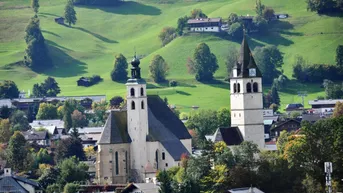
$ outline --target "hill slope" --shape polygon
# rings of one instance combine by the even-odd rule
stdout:
[[[109,74],[113,67],[114,54],[122,53],[130,60],[135,46],[138,53],[144,57],[141,64],[143,77],[148,78],[148,64],[154,54],[161,54],[169,64],[170,68],[168,79],[176,79],[183,85],[175,88],[165,88],[159,85],[149,84],[149,92],[168,97],[170,103],[183,107],[182,111],[188,111],[192,105],[197,105],[201,108],[217,108],[229,105],[229,93],[227,84],[203,84],[196,82],[192,76],[188,74],[185,65],[187,57],[192,56],[194,49],[198,43],[203,42],[207,43],[218,58],[220,67],[215,76],[220,79],[226,76],[225,64],[226,50],[229,45],[239,46],[239,42],[228,41],[209,34],[184,36],[179,38],[162,48],[157,36],[161,29],[165,26],[175,26],[178,18],[188,14],[193,8],[200,8],[210,17],[221,17],[225,18],[232,12],[243,15],[254,14],[254,0],[211,0],[204,2],[196,2],[179,0],[172,4],[157,4],[158,0],[128,1],[118,7],[76,7],[78,20],[77,25],[71,28],[56,24],[53,19],[63,14],[65,0],[41,0],[39,14],[43,34],[47,41],[55,65],[54,69],[38,74],[24,67],[9,65],[22,59],[26,45],[23,38],[26,25],[33,12],[29,7],[29,2],[24,0],[0,0],[0,79],[10,79],[15,81],[21,89],[27,90],[32,88],[32,84],[43,81],[48,76],[54,76],[60,85],[63,95],[70,95],[105,94],[109,97],[125,94],[125,85],[111,81]],[[271,44],[277,45],[284,54],[284,63],[283,68],[286,75],[291,78],[293,57],[298,53],[314,63],[333,63],[337,44],[343,44],[343,19],[339,17],[320,16],[312,12],[307,12],[305,1],[293,0],[283,1],[263,0],[264,4],[274,8],[277,13],[289,13],[291,18],[275,23],[274,31],[265,36],[250,36],[249,43],[252,49],[256,46]],[[282,105],[293,102],[300,102],[301,98],[294,95],[300,90],[306,90],[309,94],[308,99],[312,99],[319,95],[323,95],[322,89],[317,85],[303,85],[293,81],[281,95]],[[89,88],[81,88],[76,86],[76,81],[80,76],[97,74],[104,78],[103,82]]]

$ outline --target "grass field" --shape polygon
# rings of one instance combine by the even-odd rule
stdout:
[[[210,34],[182,36],[176,39],[166,46],[162,48],[157,36],[161,29],[165,26],[176,26],[177,19],[181,16],[188,15],[193,8],[201,8],[209,17],[221,17],[225,18],[232,12],[243,15],[254,14],[254,0],[211,0],[203,2],[197,2],[190,0],[168,0],[175,3],[167,4],[160,4],[158,0],[126,1],[121,6],[109,8],[101,7],[76,7],[78,20],[76,25],[72,27],[61,26],[55,23],[53,19],[63,14],[65,0],[40,0],[39,16],[41,21],[41,28],[49,46],[50,53],[53,59],[55,68],[42,73],[37,73],[23,67],[7,65],[22,60],[26,46],[24,40],[24,30],[33,12],[29,7],[29,0],[0,0],[0,80],[10,79],[16,82],[21,90],[32,89],[33,83],[42,82],[48,75],[56,78],[62,90],[61,95],[73,95],[106,94],[108,98],[117,95],[125,96],[125,84],[111,82],[109,74],[113,67],[114,54],[122,53],[130,60],[136,47],[138,54],[142,56],[141,65],[143,78],[148,78],[148,66],[151,59],[156,53],[162,55],[170,66],[168,78],[180,82],[181,86],[171,88],[149,82],[149,88],[148,93],[157,94],[163,97],[167,96],[171,104],[175,104],[184,111],[189,111],[193,105],[203,108],[217,109],[223,106],[229,106],[229,94],[228,85],[220,81],[215,84],[203,84],[195,81],[193,76],[188,74],[185,65],[188,56],[192,56],[194,49],[198,43],[203,42],[207,43],[218,58],[220,67],[214,76],[221,81],[226,76],[225,61],[228,46],[233,45],[238,47],[240,42],[231,42]],[[290,0],[286,1],[262,0],[265,5],[273,7],[277,13],[288,13],[291,17],[273,24],[274,31],[264,36],[249,36],[249,43],[252,49],[257,46],[272,44],[277,46],[284,54],[283,72],[290,78],[292,74],[292,63],[295,55],[300,54],[313,63],[334,63],[335,50],[338,44],[343,44],[343,17],[319,15],[306,10],[305,0]],[[324,95],[322,88],[318,85],[304,85],[292,80],[284,91],[280,93],[282,106],[294,102],[301,102],[301,98],[296,95],[298,91],[308,91],[306,101]],[[97,85],[87,88],[76,87],[76,80],[81,76],[89,76],[95,74],[99,75],[105,80]]]

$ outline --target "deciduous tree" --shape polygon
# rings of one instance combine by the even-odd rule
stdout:
[[[77,20],[76,13],[76,12],[74,8],[73,0],[67,0],[67,1],[64,11],[64,16],[66,21],[69,25],[70,27],[72,23],[74,26]]]
[[[171,186],[171,182],[172,180],[169,175],[168,172],[163,170],[164,171],[160,171],[157,176],[158,181],[161,183],[159,191],[159,193],[173,193],[173,190]]]
[[[211,53],[210,49],[207,44],[203,43],[200,43],[196,48],[193,56],[194,62],[194,67],[196,75],[195,78],[199,81],[209,81],[213,79],[213,74],[215,73],[219,66],[218,65],[216,56],[212,53]]]
[[[120,96],[116,96],[112,97],[112,99],[110,100],[110,104],[111,108],[119,108],[120,106],[124,101],[124,99]]]
[[[38,120],[42,120],[57,119],[58,117],[57,111],[57,107],[55,105],[47,103],[40,103],[38,112],[36,117]]]
[[[159,35],[160,36],[158,36],[162,43],[162,46],[164,46],[171,42],[173,39],[177,37],[176,33],[176,29],[172,27],[164,27],[161,31]]]
[[[58,162],[59,162],[64,159],[67,158],[74,156],[75,156],[81,160],[85,160],[85,153],[84,153],[82,144],[80,139],[72,137],[73,138],[64,139],[59,142],[56,148],[55,155],[55,161]]]
[[[13,133],[10,129],[10,124],[9,119],[0,119],[0,143],[5,143],[9,142],[9,140]]]
[[[17,86],[14,81],[9,80],[5,80],[2,82],[0,82],[0,98],[8,98],[6,99],[18,98],[19,96],[19,91]]]
[[[241,23],[237,22],[235,23],[234,23],[231,25],[230,26],[228,30],[228,34],[232,36],[234,39],[238,39],[237,40],[242,38],[243,36],[243,27]]]
[[[262,4],[261,0],[256,0],[255,10],[257,14],[257,15],[262,16],[263,14],[263,10],[265,9],[265,5]]]
[[[155,55],[151,61],[149,67],[150,75],[156,83],[160,83],[165,81],[168,73],[169,68],[167,63],[166,62],[163,58],[163,57],[159,55]]]
[[[229,78],[230,76],[233,68],[236,64],[239,56],[239,52],[237,48],[233,46],[229,46],[228,50],[228,54],[226,60],[226,67],[228,75]]]
[[[231,114],[229,109],[227,108],[220,108],[217,112],[218,127],[229,127],[231,124]]]
[[[38,83],[34,84],[33,89],[33,96],[38,97],[53,97],[58,96],[56,95],[60,93],[60,89],[57,82],[54,78],[50,77],[46,78],[43,83],[39,84]]]
[[[335,118],[342,116],[343,114],[343,103],[339,102],[338,101],[335,105],[334,112],[333,113],[333,117],[337,117]]]
[[[64,187],[64,193],[74,193],[79,191],[80,189],[80,185],[78,184],[71,183],[67,183]]]
[[[198,18],[207,18],[207,15],[203,13],[201,9],[193,9],[191,12],[191,16],[189,16],[193,19]]]
[[[114,68],[111,73],[111,77],[112,81],[123,81],[127,80],[128,74],[127,70],[128,66],[127,60],[124,55],[120,54],[115,56]]]
[[[63,184],[77,182],[85,182],[88,178],[89,176],[87,172],[88,171],[88,167],[85,163],[81,162],[74,156],[69,158],[63,160],[63,161],[58,164],[58,169],[59,167],[60,173],[59,180],[60,184]]]
[[[79,111],[78,110],[74,110],[71,116],[72,120],[72,127],[75,128],[80,127],[84,127],[88,125],[88,120],[87,122],[86,116]]]
[[[19,171],[23,171],[25,168],[26,167],[24,163],[28,153],[26,147],[26,141],[23,135],[18,131],[16,131],[11,138],[10,137],[9,144],[7,150],[7,160],[10,165],[12,168],[13,169]]]
[[[12,113],[10,118],[11,128],[12,131],[26,131],[29,127],[29,125],[26,114],[22,111],[18,110]]]
[[[269,7],[268,7],[263,10],[263,14],[262,14],[264,19],[265,19],[269,21],[276,16],[274,15],[275,13],[274,9],[273,9]]]

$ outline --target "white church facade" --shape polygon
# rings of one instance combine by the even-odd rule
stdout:
[[[182,154],[191,154],[191,137],[183,123],[179,119],[169,108],[159,96],[146,96],[146,84],[140,75],[140,62],[136,57],[132,60],[131,77],[127,82],[127,103],[126,107],[120,110],[112,110],[107,120],[101,137],[98,143],[98,150],[96,168],[97,181],[101,184],[114,184],[132,182],[143,182],[147,178],[153,178],[158,170],[168,169],[171,167],[179,165]]]
[[[212,142],[223,141],[229,146],[238,145],[245,140],[257,144],[260,149],[265,149],[264,128],[263,105],[262,75],[255,62],[245,37],[244,36],[240,50],[240,55],[236,64],[233,69],[230,79],[230,94],[231,116],[231,127],[219,128],[218,129],[213,136],[207,136],[207,139],[214,141]]]

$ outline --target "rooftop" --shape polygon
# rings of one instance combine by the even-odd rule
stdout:
[[[209,23],[220,22],[221,20],[221,18],[197,18],[195,19],[189,19],[187,23],[189,24],[202,23]]]
[[[338,102],[343,102],[343,99],[330,99],[326,100],[311,100],[308,102],[310,106],[311,105],[323,105],[328,104],[333,105],[337,103]]]

